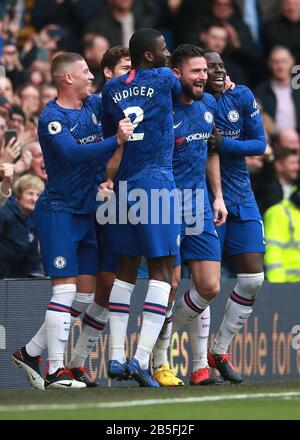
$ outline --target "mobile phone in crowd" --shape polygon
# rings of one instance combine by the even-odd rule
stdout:
[[[13,138],[16,138],[17,141],[17,131],[14,129],[8,129],[10,130],[6,130],[4,134],[5,144],[6,145],[7,145],[9,141]]]

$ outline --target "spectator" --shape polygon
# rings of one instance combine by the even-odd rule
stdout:
[[[289,198],[294,188],[294,186],[297,180],[300,169],[299,164],[299,158],[297,150],[287,149],[282,149],[277,152],[275,160],[275,166],[276,178],[279,185],[277,185],[280,192],[282,196],[280,197],[287,199]]]
[[[237,84],[244,84],[247,82],[246,77],[243,70],[235,59],[234,56],[229,54],[227,49],[228,47],[228,39],[229,41],[228,33],[224,24],[220,21],[216,20],[212,20],[203,25],[202,29],[199,35],[201,44],[207,48],[212,50],[216,52],[221,55],[223,60],[226,67],[227,74],[230,76],[231,80]]]
[[[48,102],[49,100],[54,99],[57,97],[57,89],[54,84],[50,83],[45,83],[41,86],[40,90],[41,96],[41,111]]]
[[[90,70],[94,77],[93,83],[94,91],[99,91],[103,83],[103,79],[102,74],[100,69],[100,65],[103,55],[109,48],[109,41],[104,36],[92,34],[87,34],[84,39],[84,48],[83,55],[86,60]]]
[[[266,21],[274,19],[279,15],[279,8],[281,0],[267,0],[269,1],[261,0],[236,0],[235,2],[239,10],[240,14],[244,21],[249,27],[253,38],[256,42],[260,37],[261,25],[263,21]]]
[[[11,81],[8,77],[6,77],[4,83],[4,88],[3,95],[7,100],[9,103],[13,103],[14,99],[14,92],[13,85]]]
[[[0,115],[5,118],[6,122],[7,122],[9,116],[9,112],[11,105],[7,99],[3,96],[0,96]]]
[[[40,142],[32,142],[26,146],[26,151],[28,151],[32,154],[32,159],[31,166],[29,170],[31,174],[36,176],[40,178],[44,183],[47,179],[47,172],[46,174],[44,159],[41,147],[39,143]]]
[[[300,0],[281,0],[281,14],[277,19],[266,22],[262,30],[262,37],[264,45],[268,54],[274,46],[280,45],[288,47],[299,65],[300,61]]]
[[[291,195],[290,199],[286,199],[279,203],[269,208],[266,212],[264,217],[265,233],[267,242],[265,258],[265,266],[267,279],[271,282],[277,283],[292,282],[299,282],[300,280],[300,188],[298,186],[295,192]]]
[[[32,117],[37,118],[39,114],[40,106],[40,91],[38,87],[34,85],[29,83],[25,83],[25,84],[21,86],[18,90],[18,95],[20,99],[21,106],[27,117],[28,118]]]
[[[26,124],[26,116],[21,107],[17,105],[11,105],[9,112],[9,118],[8,125],[9,123],[9,128],[14,129],[17,131],[18,137],[23,133],[24,133]]]
[[[297,150],[285,149],[281,149],[276,153],[275,162],[270,162],[264,165],[263,171],[254,179],[255,185],[255,196],[262,212],[266,211],[269,207],[278,203],[284,199],[288,199],[295,187],[300,169],[299,164],[299,156]]]
[[[269,79],[259,85],[255,90],[255,95],[259,98],[263,105],[265,111],[274,119],[276,128],[279,131],[283,129],[292,129],[300,132],[300,90],[293,89],[291,83],[291,69],[295,61],[291,53],[288,48],[277,46],[272,49],[268,59],[268,65],[271,75]]]
[[[27,75],[24,69],[20,61],[18,51],[16,44],[12,41],[8,41],[4,43],[3,54],[3,65],[5,68],[7,77],[11,80],[14,89],[18,87],[27,80]]]
[[[276,148],[279,152],[281,148],[286,149],[290,149],[298,151],[298,155],[299,154],[300,148],[300,141],[299,134],[297,131],[290,129],[284,129],[279,132],[278,137],[278,142]]]
[[[25,175],[16,181],[14,187],[15,198],[13,197],[9,199],[4,207],[0,209],[0,277],[5,278],[18,278],[29,277],[33,274],[37,273],[41,273],[41,261],[38,252],[38,244],[34,234],[34,227],[31,216],[35,206],[36,201],[38,197],[44,189],[44,184],[37,176]]]
[[[13,164],[5,163],[1,165],[0,166],[0,176],[2,179],[0,182],[0,208],[4,205],[10,196],[11,196],[12,192],[11,188],[13,179],[14,169]]]
[[[154,2],[145,1],[141,2],[130,0],[110,0],[109,4],[110,10],[90,21],[87,25],[86,31],[104,36],[108,39],[110,46],[122,45],[123,46],[128,47],[130,36],[137,30],[141,28],[155,28],[160,19],[155,12],[156,10]]]

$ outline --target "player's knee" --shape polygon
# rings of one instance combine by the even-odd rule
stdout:
[[[202,297],[208,300],[211,300],[218,296],[218,295],[220,291],[220,282],[219,278],[212,278],[204,283],[200,283],[202,284],[198,286],[197,285],[195,286],[198,293],[199,292]]]
[[[238,287],[240,292],[244,292],[247,297],[249,296],[252,300],[253,299],[255,298],[263,283],[264,279],[264,272],[259,272],[261,273],[247,274],[239,274],[237,275],[238,281]]]

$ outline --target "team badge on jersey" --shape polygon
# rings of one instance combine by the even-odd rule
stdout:
[[[99,124],[98,123],[97,118],[95,114],[96,113],[92,113],[92,120],[95,125]]]
[[[228,120],[233,123],[238,121],[240,117],[239,113],[235,110],[231,110],[228,114]]]
[[[54,135],[60,133],[62,129],[61,123],[57,121],[53,121],[48,124],[48,130],[49,134]]]
[[[54,259],[54,266],[58,269],[64,269],[62,268],[66,267],[67,262],[65,257],[61,256],[59,256]]]
[[[204,114],[204,118],[207,123],[212,123],[213,121],[213,114],[211,112],[207,111]]]

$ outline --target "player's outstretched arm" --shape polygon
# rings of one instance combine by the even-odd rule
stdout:
[[[207,176],[210,186],[215,198],[213,205],[213,212],[214,222],[216,226],[220,226],[226,222],[227,214],[228,214],[223,198],[221,185],[220,164],[219,155],[213,153],[208,155],[206,170]]]
[[[54,123],[46,123],[46,127],[44,121],[40,121],[39,128],[39,137],[42,144],[44,139],[48,146],[54,149],[57,154],[64,160],[73,164],[88,162],[105,158],[108,153],[113,153],[119,145],[125,142],[132,133],[133,129],[131,122],[128,122],[128,118],[126,118],[119,122],[117,134],[106,139],[100,142],[85,144],[84,145],[78,144],[70,132],[68,127],[57,121]],[[51,124],[54,124],[55,129],[51,128]]]
[[[257,103],[253,94],[247,87],[243,87],[243,91],[240,95],[239,102],[243,116],[244,122],[245,140],[236,140],[229,138],[223,138],[223,140],[220,144],[220,150],[239,157],[264,155],[267,145],[263,123]]]

